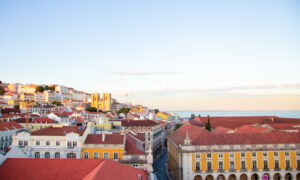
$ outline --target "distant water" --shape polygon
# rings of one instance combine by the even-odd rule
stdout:
[[[187,118],[191,116],[192,113],[196,115],[196,116],[200,114],[203,117],[208,115],[213,116],[276,116],[281,117],[296,118],[300,118],[300,111],[291,111],[280,110],[276,111],[171,111],[173,112],[184,118],[187,117]]]

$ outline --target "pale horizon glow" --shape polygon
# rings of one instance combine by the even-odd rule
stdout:
[[[125,102],[125,93],[129,94],[128,100],[134,104],[140,104],[166,111],[173,110],[300,110],[300,1],[286,1],[178,1],[174,0],[160,1],[76,1],[71,0],[61,1],[0,1],[0,59],[1,65],[0,80],[7,83],[60,84],[88,92],[109,92],[121,102]]]

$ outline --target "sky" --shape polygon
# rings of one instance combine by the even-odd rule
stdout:
[[[134,104],[140,104],[165,110],[300,110],[300,0],[273,0],[225,1],[221,0],[211,1],[192,1],[163,0],[143,1],[139,0],[81,1],[74,0],[30,1],[10,1],[0,0],[0,80],[7,83],[59,84],[69,86],[87,92],[109,92],[121,102],[125,102],[125,93],[129,94],[128,101]]]

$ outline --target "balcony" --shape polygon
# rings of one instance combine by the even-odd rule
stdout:
[[[214,172],[213,171],[212,169],[209,169],[205,172],[210,173]]]
[[[196,169],[195,172],[196,173],[201,173],[201,170],[200,169]]]
[[[252,168],[252,171],[258,171],[258,168]]]
[[[224,172],[226,170],[222,169],[218,169],[218,172]]]
[[[269,171],[269,168],[268,167],[264,167],[263,170],[265,171]]]
[[[229,172],[236,172],[236,170],[234,169],[229,169]]]
[[[278,167],[275,167],[274,170],[275,171],[279,171],[282,170]]]
[[[292,170],[291,167],[286,167],[286,171],[291,171]]]
[[[246,170],[248,169],[243,168],[239,171],[244,172],[248,171]]]

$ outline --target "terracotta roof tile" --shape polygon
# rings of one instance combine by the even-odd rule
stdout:
[[[23,129],[23,127],[21,125],[14,121],[9,121],[11,122],[0,122],[0,131],[5,131],[17,129]]]
[[[102,141],[102,134],[89,134],[86,139],[84,143],[85,144],[123,144],[124,142],[124,135],[123,135],[119,133],[114,133],[112,134],[105,134],[105,139],[106,140]]]
[[[160,125],[160,123],[150,120],[123,120],[122,122],[122,126],[153,126]]]
[[[76,126],[70,126],[58,127],[54,127],[50,126],[50,127],[45,128],[32,132],[31,131],[31,135],[38,136],[64,136],[68,133],[72,132],[77,133],[81,136],[82,136],[86,129],[86,127],[84,128]],[[83,129],[80,129],[81,128]]]

